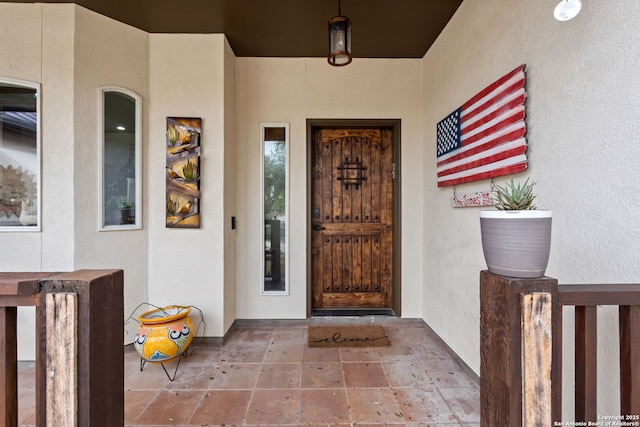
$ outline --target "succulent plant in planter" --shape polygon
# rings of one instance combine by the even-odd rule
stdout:
[[[513,178],[508,184],[496,187],[494,191],[495,211],[480,211],[480,219],[483,250],[488,269],[492,273],[505,276],[521,278],[535,278],[544,276],[549,256],[550,249],[552,212],[548,210],[537,210],[533,202],[536,196],[533,190],[534,182],[529,183],[529,179],[520,184],[515,184]]]
[[[536,207],[533,202],[536,196],[533,192],[534,181],[529,185],[529,178],[524,183],[516,185],[512,178],[509,184],[502,186],[496,186],[494,200],[496,202],[494,206],[499,210],[535,210]]]

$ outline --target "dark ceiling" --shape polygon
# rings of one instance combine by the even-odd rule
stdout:
[[[328,49],[327,21],[338,13],[338,0],[97,0],[80,0],[74,2],[94,11],[151,33],[225,33],[236,56],[243,57],[325,57]],[[352,36],[352,47],[354,58],[419,58],[423,56],[461,4],[463,0],[341,0],[342,15],[349,17],[353,23]],[[39,0],[38,3],[65,3],[52,0]],[[14,3],[34,3],[34,1],[10,0]]]

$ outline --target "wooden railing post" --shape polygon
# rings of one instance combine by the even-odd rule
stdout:
[[[575,421],[597,422],[597,306],[575,306]]]
[[[16,319],[17,307],[0,307],[0,393],[5,397],[0,399],[0,425],[8,427],[18,427],[17,372],[17,352]]]
[[[39,301],[39,278],[51,275],[51,273],[12,273],[0,272],[0,426],[7,427],[18,427],[18,395],[17,372],[17,307],[24,306],[38,307]]]
[[[620,403],[621,415],[633,417],[640,413],[640,343],[637,338],[640,334],[640,284],[629,283],[625,284],[563,284],[558,287],[558,301],[561,306],[575,307],[576,329],[575,345],[576,351],[575,391],[576,409],[575,421],[597,423],[597,306],[619,306],[620,364]],[[638,421],[634,418],[627,421]]]
[[[46,297],[46,314],[47,334],[45,338],[47,353],[45,365],[47,371],[46,386],[46,398],[47,427],[77,427],[77,405],[78,401],[77,388],[77,341],[76,337],[77,325],[77,295],[73,293],[48,293]]]
[[[75,391],[77,396],[77,425],[84,427],[111,427],[124,425],[124,368],[123,335],[124,308],[123,303],[123,270],[80,270],[74,272],[61,274],[41,281],[40,306],[45,307],[48,294],[71,293],[76,295],[77,303],[77,386]],[[44,410],[47,406],[47,391],[45,387],[36,390],[36,421],[38,426],[63,425],[69,424],[52,424],[48,422],[49,414]],[[47,384],[47,364],[42,362],[47,356],[46,340],[39,339],[36,369],[36,380],[38,384]],[[37,314],[37,327],[40,337],[47,337],[51,326],[46,323],[46,310],[42,309]]]
[[[523,310],[522,295],[545,294],[545,307],[549,309],[550,339],[554,348],[546,363],[551,363],[548,372],[549,378],[543,378],[549,388],[549,394],[541,397],[551,401],[546,403],[550,418],[555,421],[560,419],[561,409],[561,346],[561,327],[559,306],[557,302],[557,279],[545,277],[537,279],[519,279],[495,275],[483,270],[480,275],[480,297],[481,301],[480,318],[480,363],[481,427],[513,427],[525,425],[536,426],[534,419],[523,425],[523,394],[522,345],[523,335],[522,328]]]
[[[522,293],[522,357],[523,379],[523,412],[522,425],[527,426],[553,426],[552,405],[552,383],[551,376],[553,355],[552,336],[552,315],[553,309],[552,294],[548,292]]]
[[[638,339],[640,335],[640,306],[620,305],[619,310],[620,352],[620,372],[621,394],[621,413],[624,415],[640,415],[640,368],[640,343]]]

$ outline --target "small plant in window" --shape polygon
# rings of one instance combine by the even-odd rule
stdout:
[[[133,202],[129,199],[124,196],[113,196],[108,199],[107,204],[107,208],[118,209],[129,209],[133,207]]]
[[[182,170],[183,176],[186,181],[196,181],[198,178],[198,167],[196,163],[190,159],[188,159],[186,164],[182,167]]]

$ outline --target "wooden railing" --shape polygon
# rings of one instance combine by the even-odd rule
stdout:
[[[545,277],[537,279],[518,279],[500,276],[483,271],[480,276],[481,319],[481,366],[480,370],[481,398],[481,427],[521,426],[532,427],[569,425],[562,416],[562,306],[575,306],[575,421],[590,425],[624,425],[636,425],[640,411],[640,284],[572,285],[558,285],[556,279]],[[601,305],[619,306],[620,366],[620,414],[607,414],[603,417],[597,414],[597,307]]]
[[[69,273],[0,273],[0,388],[4,396],[0,398],[0,426],[18,427],[17,338],[17,307],[30,306],[36,309],[36,425],[40,427],[66,426],[111,427],[124,425],[124,363],[122,334],[124,314],[123,299],[123,272],[119,270],[82,270]]]

